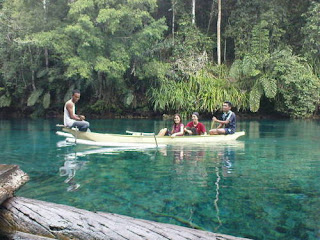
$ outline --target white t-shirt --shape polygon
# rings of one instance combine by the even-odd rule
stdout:
[[[68,111],[66,107],[67,104],[70,103],[73,105],[73,114],[75,114],[75,105],[72,101],[71,99],[69,100],[65,103],[64,110],[64,125],[68,127],[72,127],[73,123],[74,125],[75,120],[70,118],[69,112]]]

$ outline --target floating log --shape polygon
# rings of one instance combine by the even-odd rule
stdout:
[[[4,202],[0,209],[0,229],[6,229],[7,232],[24,232],[48,238],[63,239],[99,239],[103,240],[110,239],[132,239],[136,240],[143,239],[171,239],[178,240],[187,239],[236,240],[245,239],[231,236],[204,231],[173,225],[134,218],[117,214],[97,212],[92,212],[73,207],[20,197],[13,197]]]
[[[6,165],[0,164],[0,204],[6,200],[7,198],[12,197],[14,192],[21,186],[29,180],[29,179],[28,175],[21,170],[18,165]]]

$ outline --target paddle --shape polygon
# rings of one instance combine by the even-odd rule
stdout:
[[[215,128],[214,127],[214,123],[216,122],[212,120],[211,125],[211,129]]]

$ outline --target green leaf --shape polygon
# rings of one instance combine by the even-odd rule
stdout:
[[[43,98],[43,105],[44,109],[48,109],[50,105],[50,101],[51,97],[50,93],[46,93]]]
[[[38,71],[36,76],[38,77],[36,78],[41,78],[45,76],[48,72],[48,70],[47,69],[43,69],[39,71]]]
[[[43,89],[38,89],[34,91],[30,94],[30,95],[27,101],[27,106],[34,106],[37,101],[42,94],[43,93]]]
[[[11,104],[11,97],[10,97],[6,95],[2,95],[0,98],[0,108],[7,107],[9,107]]]
[[[250,110],[253,112],[257,112],[259,110],[260,106],[260,100],[263,93],[260,83],[259,82],[255,84],[250,93],[250,99],[249,97],[250,106]]]
[[[259,80],[261,84],[264,91],[266,97],[269,98],[274,98],[276,96],[277,90],[277,81],[275,79],[269,78],[265,76],[264,76]]]

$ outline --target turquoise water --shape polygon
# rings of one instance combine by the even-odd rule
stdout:
[[[128,150],[113,148],[101,148],[66,144],[63,139],[55,134],[57,120],[0,120],[0,140],[1,164],[18,164],[32,179],[18,191],[16,195],[65,204],[90,210],[111,212],[141,218],[191,227],[198,227],[206,230],[256,239],[320,239],[320,123],[316,121],[289,120],[283,121],[242,121],[238,124],[240,129],[244,129],[248,133],[237,144],[225,145],[190,145],[170,146],[159,151],[153,150]],[[126,130],[151,132],[166,126],[170,126],[172,122],[147,120],[91,120],[92,131],[122,133]]]

